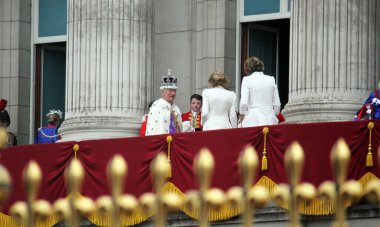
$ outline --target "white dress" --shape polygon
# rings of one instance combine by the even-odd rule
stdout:
[[[145,135],[169,134],[170,121],[171,113],[173,112],[177,122],[179,126],[182,126],[182,120],[180,111],[178,107],[174,104],[172,105],[168,102],[161,98],[160,98],[153,103],[150,109],[148,116],[148,118]],[[182,131],[182,129],[179,130]]]
[[[245,115],[244,119],[242,123],[242,127],[247,127],[278,124],[277,114],[279,114],[281,106],[277,86],[273,77],[272,76],[264,75],[263,72],[254,72],[252,75],[244,77],[242,83],[241,89],[240,112],[241,114]]]
[[[201,120],[202,118],[203,131],[220,129],[231,128],[237,128],[237,122],[235,106],[236,95],[233,91],[229,91],[225,89],[221,86],[217,86],[217,87],[206,89],[202,92],[203,100],[202,115]]]

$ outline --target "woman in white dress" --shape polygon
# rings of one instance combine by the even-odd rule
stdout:
[[[243,78],[241,89],[240,112],[239,121],[242,123],[242,127],[247,127],[278,124],[277,114],[279,114],[281,105],[280,102],[277,86],[275,82],[274,77],[263,74],[264,68],[264,64],[258,57],[249,57],[244,64],[244,69],[247,76]]]
[[[210,76],[209,81],[208,79],[209,85],[213,88],[205,89],[202,94],[203,98],[202,117],[201,117],[203,124],[203,131],[220,129],[233,128],[237,128],[237,120],[235,106],[236,94],[232,91],[227,90],[228,84],[228,79],[222,71],[216,70]]]

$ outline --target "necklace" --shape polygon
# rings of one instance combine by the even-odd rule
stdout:
[[[41,130],[39,130],[44,137],[49,138],[55,138],[59,136],[59,134],[58,134],[51,136],[48,135],[44,133],[42,128],[39,129]]]

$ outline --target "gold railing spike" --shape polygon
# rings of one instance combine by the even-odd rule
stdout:
[[[127,214],[131,214],[135,210],[138,205],[137,199],[133,195],[123,194],[123,188],[128,168],[127,164],[125,160],[121,155],[117,154],[110,160],[107,166],[107,172],[108,180],[111,192],[111,196],[102,196],[98,198],[96,202],[96,206],[98,210],[101,214],[108,214],[111,218],[111,227],[118,227],[122,226],[120,219],[122,212]]]
[[[23,181],[25,186],[26,194],[26,202],[15,202],[10,209],[10,214],[18,220],[25,224],[28,227],[34,226],[34,222],[38,219],[43,219],[48,217],[51,213],[51,207],[50,203],[44,200],[37,200],[37,196],[39,188],[42,178],[42,173],[40,168],[35,161],[30,161],[26,167],[23,172]]]
[[[344,139],[340,138],[334,145],[331,152],[331,163],[333,170],[335,178],[335,182],[328,181],[324,182],[319,186],[318,191],[321,196],[326,198],[332,202],[335,210],[335,219],[333,222],[333,227],[344,227],[348,226],[346,219],[345,207],[347,202],[351,200],[354,201],[360,198],[362,192],[360,184],[356,181],[351,180],[349,181],[346,180],[347,176],[347,172],[350,160],[350,150]]]
[[[194,170],[196,178],[198,182],[199,188],[199,192],[190,191],[186,193],[186,206],[192,211],[196,211],[198,214],[200,227],[208,227],[208,211],[212,208],[217,209],[221,207],[225,203],[226,197],[223,191],[219,189],[214,188],[210,189],[210,186],[215,163],[214,164],[214,159],[210,151],[206,148],[202,148],[199,153],[195,156],[194,163]]]
[[[366,198],[367,198],[369,202],[374,203],[380,203],[380,180],[378,179],[376,179],[369,182],[365,189]],[[379,147],[377,153],[378,161],[378,165],[380,168],[380,147]]]
[[[8,171],[7,170],[4,166],[0,164],[0,205],[2,205],[6,200],[9,196],[10,194],[12,181]]]
[[[153,161],[151,165],[151,173],[153,180],[154,187],[156,194],[150,193],[144,193],[140,198],[139,202],[145,212],[149,214],[155,214],[154,225],[157,227],[164,227],[166,224],[166,217],[168,212],[172,210],[177,210],[182,204],[182,202],[178,195],[171,193],[164,193],[164,188],[166,181],[169,168],[167,157],[164,153],[160,153]]]
[[[308,183],[300,183],[302,170],[304,163],[304,153],[302,148],[298,142],[293,142],[286,151],[285,156],[285,166],[288,179],[289,183],[288,185],[282,184],[278,185],[275,190],[274,194],[274,198],[276,202],[282,205],[285,205],[289,207],[289,226],[293,227],[297,227],[301,226],[299,220],[299,215],[298,211],[299,207],[302,202],[310,202],[315,198],[316,194],[316,189],[312,184]]]
[[[65,170],[66,185],[69,192],[69,199],[58,199],[54,204],[54,210],[58,217],[62,218],[68,222],[69,226],[74,227],[79,226],[81,216],[87,216],[93,212],[95,207],[94,202],[90,198],[82,196],[79,194],[82,184],[84,177],[84,170],[82,165],[78,159],[72,159],[69,165]]]
[[[233,187],[227,192],[227,196],[229,203],[232,207],[237,207],[243,210],[242,211],[243,225],[246,227],[253,225],[254,207],[264,207],[269,199],[268,191],[264,188],[259,186],[253,186],[253,181],[256,176],[258,169],[258,156],[256,152],[252,146],[247,146],[240,154],[238,161],[240,173],[241,177],[243,181],[243,187]]]

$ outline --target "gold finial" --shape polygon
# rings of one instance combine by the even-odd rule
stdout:
[[[0,205],[8,198],[11,190],[11,178],[7,170],[4,166],[0,165]]]
[[[379,203],[380,201],[380,181],[377,179],[369,182],[365,190],[366,196],[369,201],[373,203]],[[378,163],[380,167],[380,146],[378,149]]]
[[[34,221],[37,219],[45,218],[49,216],[51,212],[51,206],[48,201],[42,200],[36,200],[38,192],[42,177],[41,169],[35,161],[30,161],[24,170],[23,175],[23,179],[27,195],[27,203],[23,202],[17,202],[10,208],[10,212],[12,216],[16,217],[17,220],[19,220],[29,227],[34,226]]]
[[[171,143],[173,139],[171,135],[167,136],[166,139],[167,143]]]
[[[304,162],[304,153],[302,148],[298,142],[293,142],[286,151],[285,156],[285,166],[289,183],[289,185],[281,184],[277,186],[274,193],[275,201],[279,203],[289,205],[289,216],[290,226],[295,227],[301,226],[299,222],[299,217],[298,210],[299,204],[303,201],[309,202],[314,198],[316,194],[316,190],[314,186],[308,183],[304,183],[300,184],[301,174]]]
[[[359,183],[355,181],[346,181],[347,171],[350,159],[350,151],[348,146],[344,140],[341,137],[334,145],[331,152],[331,164],[333,168],[335,175],[335,183],[329,181],[323,182],[320,186],[318,190],[321,196],[333,201],[334,207],[336,211],[335,220],[333,223],[333,227],[344,227],[348,226],[346,221],[345,206],[345,202],[350,199],[354,200],[360,198],[361,192],[361,187]]]
[[[240,174],[243,180],[243,187],[234,187],[230,189],[227,193],[227,197],[230,204],[234,207],[240,207],[243,211],[243,218],[244,226],[247,227],[251,226],[254,211],[254,207],[263,207],[267,202],[269,198],[268,192],[263,187],[257,186],[252,187],[254,179],[257,173],[258,163],[258,157],[255,150],[252,146],[247,146],[241,153],[239,157],[238,163],[239,163]]]
[[[6,129],[4,128],[0,128],[0,149],[8,147],[8,133]]]
[[[108,213],[111,217],[111,226],[121,226],[120,217],[121,211],[132,212],[137,206],[137,202],[136,198],[130,195],[122,195],[124,183],[126,176],[128,167],[127,164],[122,156],[118,154],[113,157],[108,164],[107,168],[107,172],[109,184],[111,188],[111,196],[103,196],[98,199],[96,203],[99,210],[104,213]]]
[[[150,193],[144,193],[140,198],[140,203],[143,207],[144,211],[150,214],[155,212],[155,216],[154,225],[157,227],[164,227],[166,224],[166,218],[168,211],[178,209],[182,204],[180,198],[176,194],[172,193],[163,194],[163,191],[166,180],[166,174],[168,170],[167,159],[164,153],[160,153],[153,161],[151,165],[151,174],[153,178],[154,186],[156,194]]]
[[[331,160],[331,164],[334,170],[335,176],[337,183],[341,185],[345,180],[346,179],[347,171],[348,166],[350,161],[350,151],[348,146],[345,141],[341,138],[340,138],[333,146],[330,158]]]
[[[68,166],[65,171],[66,184],[69,192],[69,200],[62,199],[58,199],[54,204],[54,210],[58,217],[62,218],[68,221],[69,225],[73,227],[79,226],[80,216],[86,216],[94,211],[94,203],[90,198],[86,197],[82,197],[78,198],[80,189],[84,178],[84,170],[79,160],[73,159]]]
[[[76,143],[73,147],[74,154],[74,158],[77,159],[77,153],[79,150],[79,145],[77,144]]]
[[[285,159],[285,165],[288,178],[290,180],[290,184],[295,186],[296,185],[300,182],[301,175],[301,171],[303,167],[304,161],[304,153],[302,148],[299,144],[298,142],[293,142],[288,149],[285,154],[284,161]]]
[[[269,133],[269,128],[268,127],[264,127],[262,131],[263,134],[266,135]]]
[[[225,196],[223,192],[219,189],[209,189],[213,170],[214,168],[214,160],[212,155],[208,149],[202,148],[196,156],[194,160],[194,165],[195,175],[198,182],[199,188],[199,192],[190,192],[186,193],[186,206],[191,210],[198,211],[199,219],[199,227],[208,227],[208,210],[213,207],[217,208],[225,203]]]
[[[211,180],[211,175],[214,168],[214,160],[209,150],[205,148],[202,148],[199,153],[195,156],[194,163],[195,174],[198,182],[199,182],[201,194],[203,191],[203,193],[209,188]]]
[[[372,130],[374,127],[374,123],[373,122],[369,122],[367,126],[369,130]]]

